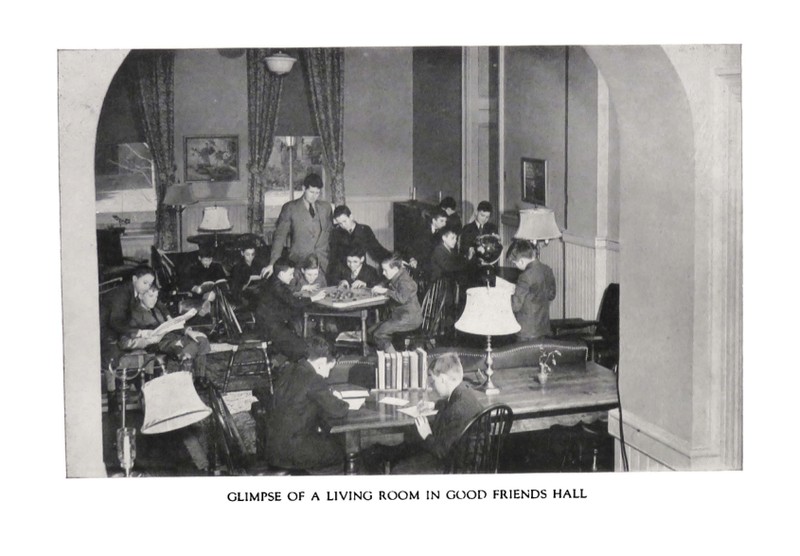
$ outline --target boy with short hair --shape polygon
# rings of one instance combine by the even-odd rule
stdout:
[[[433,406],[437,412],[431,424],[426,416],[422,415],[415,418],[415,425],[422,442],[420,451],[418,446],[406,445],[398,450],[382,450],[389,453],[384,458],[392,462],[392,474],[403,474],[439,473],[443,471],[443,467],[452,447],[470,421],[482,411],[483,407],[473,391],[463,380],[463,368],[457,353],[447,352],[438,356],[429,371],[429,384],[440,398]],[[430,408],[429,402],[423,402],[417,405],[422,412]]]
[[[318,257],[312,253],[305,258],[299,268],[296,267],[293,279],[290,285],[296,296],[309,297],[328,286],[325,274],[320,267]]]
[[[479,236],[487,234],[498,234],[497,226],[489,221],[493,208],[491,204],[487,201],[480,201],[476,209],[474,220],[462,228],[459,238],[459,250],[464,256],[468,256],[471,247],[473,250],[475,246],[475,241]]]
[[[303,298],[295,296],[290,285],[294,279],[295,267],[291,260],[285,257],[281,257],[273,264],[273,273],[261,291],[255,313],[256,326],[265,338],[271,340],[276,350],[284,355],[291,361],[296,361],[305,356],[306,346],[301,336],[302,330],[302,318],[303,310],[310,302],[325,297],[323,292],[316,293],[309,298]]]
[[[549,307],[556,295],[556,285],[553,271],[549,266],[538,260],[538,247],[526,240],[517,240],[509,251],[509,257],[512,263],[522,272],[518,278],[512,300],[512,308],[516,318],[521,326],[521,330],[517,336],[519,340],[530,340],[550,335],[551,331]]]
[[[462,227],[462,222],[460,216],[457,212],[457,202],[453,197],[447,196],[442,199],[439,204],[439,208],[445,212],[447,216],[446,225],[449,228],[453,229],[458,235]]]
[[[314,336],[306,341],[307,357],[281,370],[276,378],[271,403],[268,404],[267,433],[269,448],[267,459],[270,464],[278,467],[307,470],[315,474],[342,474],[344,469],[344,446],[328,432],[327,419],[344,417],[348,412],[349,404],[332,391],[326,380],[335,363],[328,344],[322,337]]]
[[[366,263],[366,257],[364,252],[361,248],[356,246],[351,248],[347,254],[346,259],[346,269],[340,270],[338,274],[333,277],[338,286],[356,289],[363,288],[371,288],[380,282],[380,276],[376,269]]]
[[[204,284],[208,282],[216,283],[221,280],[227,280],[227,275],[221,264],[213,260],[214,255],[212,247],[203,245],[198,251],[197,259],[187,269],[183,278],[181,290],[190,291],[194,296],[195,303],[189,305],[198,307],[198,316],[204,316],[210,313],[212,302],[217,298],[213,289],[208,289]]]
[[[383,274],[388,281],[386,285],[376,285],[371,289],[374,293],[387,295],[393,303],[391,315],[387,320],[378,323],[371,328],[374,341],[378,349],[390,353],[397,352],[392,344],[392,334],[399,332],[414,330],[422,325],[422,314],[417,292],[417,284],[403,267],[403,262],[399,255],[394,255],[381,263]]]
[[[261,266],[256,261],[256,247],[255,243],[249,242],[242,246],[240,252],[241,258],[231,269],[229,282],[232,299],[239,304],[248,304],[252,302],[254,293],[260,283]],[[259,277],[253,281],[252,277]]]
[[[432,282],[440,278],[450,278],[461,284],[466,284],[469,280],[466,274],[469,267],[467,260],[458,253],[456,246],[458,240],[458,236],[455,230],[446,227],[442,231],[439,244],[434,249],[431,255],[429,278]]]

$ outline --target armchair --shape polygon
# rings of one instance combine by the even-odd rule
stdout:
[[[606,288],[602,297],[596,320],[572,319],[562,319],[550,321],[554,335],[557,339],[570,340],[577,340],[585,342],[589,349],[589,358],[598,363],[608,368],[612,368],[618,363],[619,355],[619,283],[611,283]]]

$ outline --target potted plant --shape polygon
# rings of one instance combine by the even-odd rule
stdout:
[[[561,352],[558,350],[552,350],[548,352],[542,349],[539,359],[539,365],[538,380],[540,384],[545,384],[548,379],[548,375],[553,371],[552,367],[557,365],[556,356],[561,356]]]

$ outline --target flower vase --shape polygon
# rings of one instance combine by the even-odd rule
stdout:
[[[538,382],[543,385],[547,383],[548,377],[548,373],[544,372],[539,372],[538,375]]]

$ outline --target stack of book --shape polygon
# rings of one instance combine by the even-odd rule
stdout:
[[[378,361],[376,372],[375,382],[377,390],[396,390],[425,389],[427,385],[427,373],[428,359],[427,352],[420,347],[414,350],[392,353],[388,353],[381,351],[377,351]]]

